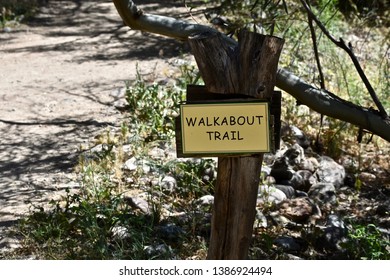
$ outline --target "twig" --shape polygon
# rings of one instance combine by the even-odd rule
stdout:
[[[321,89],[325,90],[325,81],[323,73],[319,56],[317,44],[317,39],[315,31],[313,24],[313,20],[311,16],[308,14],[308,22],[311,34],[312,41],[313,45],[313,48],[319,74],[319,80],[321,88]],[[322,113],[320,116],[320,125],[316,138],[316,145],[319,146],[320,138],[321,131],[323,126],[323,119],[324,115]]]
[[[191,8],[189,8],[186,1],[187,0],[183,0],[184,5],[186,9],[187,9],[189,14],[196,24],[200,24],[199,23],[195,18],[193,15],[191,10],[193,9]]]
[[[322,70],[321,63],[319,57],[318,49],[317,44],[317,40],[313,24],[313,20],[311,16],[309,14],[308,17],[308,22],[311,34],[312,41],[313,45],[313,48],[319,74],[319,80],[321,88],[321,89],[325,89],[325,81],[324,76]]]
[[[305,0],[301,0],[301,2],[310,17],[315,21],[317,25],[326,36],[337,46],[345,50],[350,57],[360,77],[365,85],[367,89],[378,109],[382,118],[384,119],[389,118],[386,111],[377,96],[375,92],[363,70],[360,65],[360,64],[353,51],[351,44],[347,46],[342,38],[339,39],[339,41],[333,37],[322,23],[314,14],[308,5]]]

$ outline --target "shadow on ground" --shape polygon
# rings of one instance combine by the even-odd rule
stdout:
[[[42,2],[38,13],[20,29],[8,34],[0,34],[1,43],[7,46],[18,40],[22,42],[18,47],[0,48],[0,56],[12,55],[17,59],[25,59],[24,63],[31,64],[29,57],[35,57],[33,70],[40,69],[51,79],[50,83],[37,78],[30,83],[23,82],[27,74],[25,69],[16,69],[21,72],[15,73],[10,84],[16,93],[0,93],[0,233],[3,227],[12,225],[19,213],[19,208],[27,209],[30,202],[38,201],[47,203],[51,197],[46,194],[70,187],[77,187],[70,175],[76,163],[80,150],[80,145],[107,127],[118,125],[112,118],[120,115],[112,112],[114,99],[104,98],[112,89],[112,83],[119,79],[115,77],[102,81],[97,77],[90,78],[85,72],[86,79],[78,82],[72,80],[78,72],[68,72],[65,77],[57,77],[52,73],[50,59],[57,64],[61,57],[61,65],[76,69],[78,65],[91,64],[95,73],[105,77],[105,73],[101,73],[108,65],[115,69],[120,62],[133,63],[143,61],[165,60],[189,51],[184,44],[175,40],[132,30],[124,26],[111,0],[85,1],[70,0],[66,1],[47,0]],[[145,10],[163,14],[172,12],[171,16],[182,17],[186,15],[181,12],[176,14],[173,8],[182,5],[182,1],[143,1],[142,6]],[[91,109],[86,107],[94,103],[100,112],[90,115]],[[48,64],[38,64],[40,58],[48,57]],[[55,94],[53,101],[46,98],[43,93]],[[69,108],[69,115],[60,110],[65,105]],[[7,65],[3,64],[0,76],[7,71]],[[24,40],[24,36],[33,36],[32,41]],[[17,119],[14,111],[20,111]],[[135,68],[128,71],[135,72]]]
[[[35,28],[40,27],[50,28],[50,32],[45,32],[44,36],[51,38],[61,37],[65,39],[65,42],[58,42],[14,49],[9,52],[71,52],[84,49],[87,43],[87,48],[95,47],[94,53],[87,53],[82,56],[72,58],[72,62],[81,63],[93,60],[100,60],[104,61],[111,60],[154,59],[159,58],[166,59],[178,56],[184,52],[188,52],[188,48],[185,43],[169,38],[133,30],[123,24],[113,5],[112,1],[107,0],[93,1],[52,1],[41,7],[40,12],[37,16],[28,21],[28,25]],[[149,12],[183,5],[177,1],[142,1],[142,6]],[[175,17],[182,17],[189,15],[186,13],[180,12],[169,15]],[[156,12],[160,14],[168,14],[165,12]],[[67,36],[70,40],[66,40]]]

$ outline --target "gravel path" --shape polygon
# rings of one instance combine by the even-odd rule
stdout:
[[[167,70],[169,66],[167,60],[180,54],[180,44],[172,40],[131,30],[124,26],[112,2],[108,0],[92,1],[74,1],[49,1],[30,23],[0,33],[0,249],[12,246],[11,241],[4,237],[5,230],[16,222],[29,208],[31,202],[47,203],[51,199],[58,196],[66,188],[77,188],[77,181],[73,169],[80,151],[92,143],[94,136],[108,127],[120,125],[122,116],[114,107],[123,101],[124,82],[135,78],[136,64],[144,71],[156,71],[157,75]],[[171,10],[168,6],[163,7],[150,4],[149,9]]]

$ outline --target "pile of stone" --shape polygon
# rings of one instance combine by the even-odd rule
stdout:
[[[255,229],[271,229],[280,228],[287,229],[273,241],[273,246],[282,252],[290,259],[296,259],[304,256],[309,246],[315,246],[310,250],[315,250],[319,254],[331,252],[336,258],[344,255],[344,250],[341,244],[346,241],[348,230],[342,217],[336,210],[340,203],[339,195],[351,194],[354,190],[348,185],[346,172],[345,168],[330,157],[317,154],[310,149],[307,138],[297,127],[291,127],[294,136],[291,142],[283,142],[280,149],[274,154],[267,154],[264,159],[261,176],[262,180],[258,192],[256,221],[254,225]],[[214,199],[213,195],[206,195],[193,202],[197,209],[192,213],[176,212],[172,206],[168,205],[160,206],[168,214],[165,216],[175,219],[168,219],[156,228],[160,236],[167,243],[148,246],[145,250],[154,257],[165,256],[173,252],[166,244],[182,238],[186,234],[182,227],[188,220],[194,220],[194,214],[199,222],[197,230],[207,239],[210,232],[210,225],[212,209]],[[142,193],[137,196],[127,198],[130,205],[146,214],[151,214],[152,207],[146,193]],[[162,195],[173,195],[177,186],[176,179],[171,175],[161,177],[159,184]],[[216,170],[206,170],[204,176],[207,180],[215,177]],[[136,163],[133,158],[131,171],[136,169]],[[302,229],[311,236],[302,236]],[[170,258],[176,258],[172,254]]]

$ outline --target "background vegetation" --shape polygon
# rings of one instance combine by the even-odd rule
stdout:
[[[92,149],[81,154],[77,170],[80,175],[81,191],[74,193],[68,191],[62,201],[52,201],[50,209],[34,208],[29,216],[22,221],[17,231],[23,238],[23,248],[15,254],[27,255],[33,254],[42,259],[133,259],[206,258],[208,233],[204,214],[199,216],[199,206],[195,202],[204,195],[213,194],[215,161],[211,159],[185,160],[152,157],[149,152],[156,147],[168,151],[174,146],[174,118],[178,113],[178,105],[183,100],[186,84],[200,83],[196,67],[188,62],[177,66],[178,75],[165,83],[149,82],[140,68],[135,81],[126,83],[126,120],[119,129],[102,133],[96,143],[99,149]],[[314,56],[313,47],[306,15],[299,1],[269,1],[265,0],[227,1],[185,1],[189,7],[208,6],[204,11],[211,23],[232,36],[243,27],[286,38],[286,43],[279,65],[319,85],[319,75]],[[334,36],[350,41],[380,99],[388,111],[390,107],[389,90],[389,5],[387,1],[355,1],[319,0],[311,1],[313,10]],[[369,169],[373,161],[363,155],[367,147],[374,149],[379,163],[388,166],[388,162],[380,162],[381,149],[385,143],[378,138],[366,135],[360,144],[356,142],[358,129],[344,122],[324,117],[320,127],[320,115],[297,105],[291,97],[283,95],[283,122],[298,126],[312,138],[315,151],[337,158],[346,154],[353,156],[360,164],[351,166],[351,172],[355,174]],[[347,55],[328,40],[316,29],[319,51],[327,89],[352,102],[368,107],[374,106]],[[350,237],[343,245],[349,253],[344,257],[354,259],[389,259],[388,241],[373,224],[350,222]],[[2,26],[22,15],[31,15],[38,1],[0,1]],[[251,250],[251,258],[280,258],[280,252],[271,246],[279,231],[258,233]],[[134,196],[143,192],[152,207],[148,214],[131,207],[128,200],[129,194]],[[174,240],[161,235],[161,227],[169,225],[172,220],[183,228],[184,232],[176,234]],[[177,188],[175,192],[166,191],[163,179],[168,175],[176,179]],[[134,172],[123,170],[123,164],[132,156],[139,162]],[[170,205],[170,211],[181,212],[185,218],[167,216],[166,205]],[[160,250],[147,250],[155,245],[160,245]],[[210,213],[211,209],[202,209],[203,213]]]
[[[47,0],[0,0],[0,27],[6,28],[4,27],[14,26],[18,24],[24,20],[28,20],[32,16],[33,16],[40,4],[44,4]]]
[[[240,28],[247,28],[281,37],[286,39],[279,65],[288,69],[297,75],[319,87],[321,82],[313,48],[313,44],[308,23],[307,15],[299,0],[291,1],[229,1],[205,1],[213,4],[213,8],[206,11],[209,19],[227,33],[234,35]],[[347,43],[351,44],[356,55],[361,62],[364,70],[384,106],[389,113],[390,108],[389,89],[389,57],[390,53],[388,41],[390,35],[388,31],[389,21],[389,1],[351,1],[323,0],[321,1],[308,1],[313,11],[329,31],[336,39],[341,38]],[[375,108],[373,102],[346,52],[337,47],[321,33],[318,27],[314,24],[317,40],[317,46],[326,89],[345,99],[362,106]],[[329,119],[329,128],[344,128],[349,126]],[[319,123],[318,118],[311,118],[313,124]],[[290,115],[297,115],[298,107]],[[305,121],[307,124],[309,119],[305,117]]]

